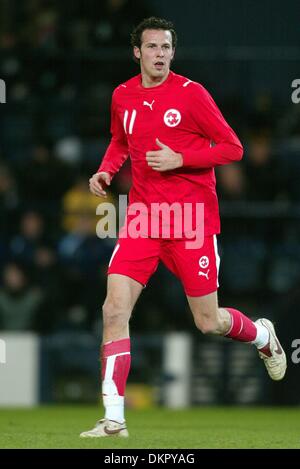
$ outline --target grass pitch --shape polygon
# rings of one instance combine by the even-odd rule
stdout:
[[[0,409],[0,448],[98,448],[113,449],[138,448],[151,449],[160,448],[165,449],[174,448],[178,449],[219,448],[300,448],[300,408],[233,408],[229,407],[199,408],[178,411],[156,408],[145,411],[127,411],[127,421],[130,437],[126,439],[112,437],[92,440],[80,439],[79,433],[92,427],[96,420],[102,416],[101,409],[89,406],[49,406],[36,408],[32,410],[18,409]]]

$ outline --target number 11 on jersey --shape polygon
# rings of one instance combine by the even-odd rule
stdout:
[[[128,131],[127,128],[127,123],[129,115],[129,111],[127,110],[125,110],[123,122],[124,130],[126,134],[132,134],[134,124],[136,117],[137,111],[134,109],[133,109],[129,120]]]

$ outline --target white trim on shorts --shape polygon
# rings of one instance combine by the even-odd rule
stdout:
[[[120,247],[120,245],[118,242],[117,245],[115,247],[110,260],[108,266],[109,267],[110,267],[115,256],[117,252]]]
[[[217,238],[217,236],[215,235],[213,235],[214,249],[216,261],[217,277],[217,287],[219,287],[219,283],[218,279],[219,273],[220,261],[220,257],[218,253]]]

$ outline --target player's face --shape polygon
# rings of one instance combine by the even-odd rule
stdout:
[[[134,47],[134,56],[140,60],[141,71],[144,85],[149,86],[153,83],[161,83],[168,75],[171,61],[175,51],[172,46],[172,36],[170,31],[160,30],[152,30],[151,29],[143,31],[141,48]]]

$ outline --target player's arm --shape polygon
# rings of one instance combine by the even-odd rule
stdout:
[[[90,191],[97,196],[106,197],[105,187],[110,185],[112,178],[119,170],[129,156],[128,145],[126,135],[122,124],[116,110],[115,92],[112,99],[111,116],[111,131],[112,137],[103,159],[96,173],[89,180]]]
[[[160,172],[172,170],[182,167],[186,167],[202,169],[211,168],[216,166],[228,164],[241,159],[243,154],[243,147],[237,136],[225,120],[210,94],[200,85],[196,84],[190,85],[195,87],[190,96],[190,104],[192,116],[196,125],[195,130],[202,136],[214,143],[211,147],[195,149],[187,149],[178,153],[157,139],[156,143],[160,148],[160,150],[154,151],[147,151],[146,156],[147,164],[154,170]]]
[[[227,164],[241,160],[243,153],[243,147],[236,134],[228,124],[211,96],[200,84],[194,84],[194,89],[192,95],[192,102],[194,118],[198,128],[199,133],[213,142],[211,147],[195,150],[187,149],[182,152],[182,164],[184,167],[197,168],[209,168]]]

